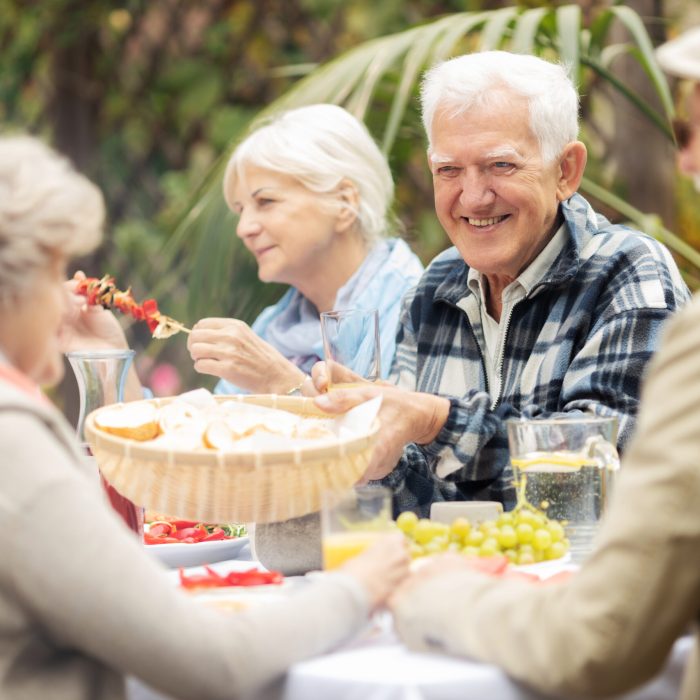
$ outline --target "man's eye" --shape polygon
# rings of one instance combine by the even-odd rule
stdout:
[[[275,201],[274,200],[267,198],[258,198],[256,201],[257,206],[262,208],[267,206],[273,203]]]
[[[499,170],[505,170],[510,169],[514,167],[514,164],[509,162],[502,161],[498,161],[493,163],[493,165],[494,169]]]
[[[458,167],[452,166],[441,166],[436,169],[436,174],[442,176],[446,176],[448,177],[456,175],[459,171]]]

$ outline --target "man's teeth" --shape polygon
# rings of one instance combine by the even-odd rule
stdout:
[[[468,224],[475,226],[482,227],[493,225],[501,221],[507,217],[504,216],[495,217],[484,219],[479,219],[467,217]]]

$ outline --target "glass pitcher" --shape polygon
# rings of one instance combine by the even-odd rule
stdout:
[[[124,384],[135,353],[131,348],[122,350],[82,350],[65,353],[77,380],[80,402],[80,410],[77,428],[77,435],[89,459],[94,460],[84,435],[84,425],[86,416],[94,410],[103,406],[123,401]],[[131,501],[123,496],[100,475],[102,485],[111,505],[131,529],[142,537],[143,531],[143,508],[137,506]]]
[[[581,415],[562,419],[507,420],[507,427],[511,462],[520,502],[525,502],[544,512],[549,517],[563,522],[566,535],[570,541],[571,559],[580,564],[591,552],[599,521],[609,502],[616,474],[619,468],[619,459],[616,448],[617,418]]]

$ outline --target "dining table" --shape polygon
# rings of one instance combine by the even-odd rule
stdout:
[[[292,665],[283,678],[244,700],[566,700],[562,697],[543,695],[511,679],[497,666],[466,659],[412,651],[402,645],[394,632],[390,615],[384,612],[375,615],[362,632],[339,648],[318,657]],[[686,636],[676,641],[662,671],[652,680],[632,692],[617,696],[614,700],[677,700],[684,668],[692,646],[692,637]],[[221,572],[249,569],[253,566],[264,568],[255,560],[247,544],[231,559],[213,564],[212,568]],[[148,687],[133,677],[126,682],[129,700],[173,700]],[[173,570],[165,573],[176,584],[177,572]],[[298,586],[305,583],[304,577],[295,577],[293,583]],[[186,573],[202,571],[198,566],[185,569]]]

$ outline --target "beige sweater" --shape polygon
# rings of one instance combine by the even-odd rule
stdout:
[[[139,542],[105,504],[94,474],[86,473],[69,427],[57,411],[40,405],[5,383],[0,382],[0,697],[4,700],[104,700],[124,697],[124,674],[131,674],[170,696],[200,700],[237,697],[261,686],[283,673],[290,664],[334,646],[357,630],[367,617],[367,601],[358,584],[344,575],[332,575],[307,587],[289,601],[244,613],[226,614],[200,605],[168,583],[159,565],[150,559]]]
[[[432,581],[404,599],[397,613],[396,625],[402,639],[413,648],[439,650],[495,663],[513,677],[544,692],[573,697],[579,695],[600,697],[626,691],[658,673],[675,639],[691,626],[697,637],[684,680],[682,700],[700,699],[698,628],[700,613],[700,296],[696,298],[671,324],[645,384],[636,435],[627,451],[613,502],[601,531],[597,549],[578,574],[565,584],[537,587],[519,581],[495,580],[470,572],[448,575]]]

